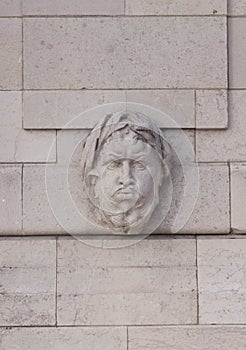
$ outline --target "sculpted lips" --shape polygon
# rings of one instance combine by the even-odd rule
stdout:
[[[131,187],[121,187],[117,189],[114,193],[114,195],[132,195],[136,193],[138,193],[138,192],[134,187],[130,186]]]

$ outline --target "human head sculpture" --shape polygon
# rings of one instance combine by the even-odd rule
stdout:
[[[96,218],[100,217],[100,222],[108,228],[116,232],[133,233],[141,233],[141,229],[148,223],[160,201],[160,190],[164,180],[168,177],[171,157],[170,147],[164,140],[160,129],[150,120],[141,113],[121,112],[105,116],[94,128],[84,141],[82,155],[82,176],[88,199]]]

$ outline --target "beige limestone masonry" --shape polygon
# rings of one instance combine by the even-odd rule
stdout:
[[[58,310],[58,325],[124,325],[175,324],[180,323],[184,324],[195,323],[197,315],[196,284],[196,247],[194,239],[180,240],[156,239],[144,240],[134,245],[119,249],[102,249],[89,246],[76,239],[59,239],[58,246],[58,296],[57,300]]]
[[[157,0],[153,1],[145,0],[126,0],[126,14],[135,15],[225,15],[227,12],[227,0],[181,0],[183,1],[175,0]]]
[[[28,350],[32,348],[35,343],[35,349],[40,350],[48,349],[57,350],[116,350],[127,350],[127,329],[124,327],[97,327],[55,328],[48,327],[46,328],[22,328],[0,329],[0,338],[1,350],[14,350],[19,349],[19,345],[21,344],[21,350]]]
[[[37,325],[55,325],[55,297],[56,275],[56,240],[51,238],[47,239],[41,239],[23,238],[0,238],[0,281],[0,326]]]
[[[56,142],[56,133],[54,130],[44,131],[27,131],[22,129],[22,99],[21,92],[13,91],[0,91],[0,119],[1,123],[0,134],[0,162],[4,163],[27,162],[46,162],[52,142]],[[50,162],[56,162],[56,153],[54,149],[49,159]]]
[[[129,341],[128,350],[186,350],[219,350],[223,348],[225,350],[244,350],[246,342],[245,327],[241,326],[234,327],[222,326],[210,326],[205,327],[197,326],[189,327],[191,326],[181,326],[177,327],[129,327],[128,333]]]
[[[74,0],[41,0],[43,1],[35,0],[23,0],[23,13],[26,15],[84,15],[124,15],[124,0]]]
[[[12,19],[6,18],[0,18],[0,26],[1,44],[0,67],[0,90],[18,90],[22,88],[22,26],[21,19],[13,18]]]
[[[1,228],[0,235],[7,234],[20,234],[22,227],[22,205],[21,186],[22,166],[14,166],[0,165],[0,208]]]
[[[5,16],[21,16],[22,14],[22,0],[1,0],[0,5],[0,17]]]
[[[227,90],[196,90],[196,129],[226,129],[228,126],[228,95]]]
[[[231,163],[231,171],[230,169],[231,175],[231,224],[233,232],[238,233],[246,233],[246,218],[245,214],[246,202],[246,164],[237,164]]]
[[[245,33],[246,29],[246,18],[229,18],[228,22],[229,28],[229,56],[230,68],[229,73],[230,88],[246,88],[246,78],[245,63],[246,41]]]
[[[245,137],[246,121],[245,113],[246,109],[246,91],[241,90],[237,91],[229,91],[229,125],[228,129],[224,131],[210,130],[196,130],[196,154],[198,162],[221,162],[234,161],[243,162],[246,158],[246,141]]]
[[[125,103],[129,103],[128,108],[136,110],[138,104],[142,114],[145,110],[141,105],[147,105],[154,108],[153,115],[156,108],[166,114],[177,123],[177,127],[188,128],[195,128],[195,94],[193,90],[132,90],[120,91],[111,90],[93,91],[24,91],[24,110],[23,123],[25,129],[42,129],[63,128],[67,129],[82,128],[93,128],[96,122],[103,117],[105,113],[120,111],[126,108]],[[165,128],[171,126],[165,118],[160,113],[155,117],[159,127]],[[215,128],[221,128],[220,119],[217,126],[214,121]],[[145,111],[149,114],[149,108]],[[104,103],[108,106],[103,108]]]
[[[238,16],[244,16],[246,13],[246,1],[244,0],[228,0],[228,13],[229,15]]]
[[[246,307],[246,270],[245,266],[246,262],[246,239],[218,239],[214,238],[209,240],[203,239],[198,239],[197,255],[198,259],[198,277],[199,299],[199,324],[246,324],[246,315],[245,311]]]
[[[137,18],[122,18],[117,18],[24,18],[24,85],[26,89],[48,89],[119,88],[227,88],[226,23],[225,17],[199,17],[185,18],[181,17]]]

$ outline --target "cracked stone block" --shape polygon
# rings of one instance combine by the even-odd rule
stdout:
[[[7,326],[50,325],[55,325],[55,302],[56,268],[56,240],[51,238],[46,240],[42,238],[35,239],[21,237],[23,238],[0,238],[0,326]]]
[[[13,91],[0,91],[0,120],[1,124],[0,135],[0,162],[12,163],[19,162],[46,162],[52,143],[56,141],[56,134],[55,130],[35,131],[36,130],[28,131],[22,129],[22,99],[21,92]],[[50,155],[49,162],[56,160],[56,153],[54,148],[53,151]]]
[[[180,1],[176,0],[157,0],[153,1],[145,0],[126,0],[126,14],[131,15],[223,15],[227,14],[227,0],[205,0],[207,1],[199,0],[184,0]]]
[[[24,73],[25,89],[95,89],[184,88],[227,88],[227,38],[226,17],[146,17],[131,18],[127,17],[87,18],[24,18],[24,58],[25,62]]]
[[[222,348],[225,350],[235,349],[240,350],[245,350],[246,336],[245,334],[246,328],[245,326],[200,326],[177,326],[161,327],[163,326],[155,327],[130,327],[128,332],[129,342],[128,350],[182,350],[198,349],[201,350],[217,350]]]
[[[202,238],[198,240],[198,277],[199,299],[199,319],[200,324],[245,324],[246,320],[245,308],[246,308],[245,292],[246,288],[246,239],[215,239],[217,238],[205,239]]]
[[[226,129],[228,126],[228,101],[227,103],[228,98],[226,90],[196,90],[196,129]]]
[[[22,24],[21,19],[13,18],[0,18],[0,29],[1,45],[0,68],[0,90],[20,90],[22,87]],[[4,5],[2,1],[0,7]]]
[[[104,249],[91,246],[78,240],[61,238],[58,245],[58,325],[129,325],[195,323],[197,310],[196,289],[196,268],[195,264],[196,250],[194,239],[181,240],[155,239],[149,239],[121,249]]]
[[[0,165],[0,212],[1,222],[0,231],[0,235],[9,234],[18,234],[21,232],[22,224],[22,209],[21,186],[22,166],[14,166]]]

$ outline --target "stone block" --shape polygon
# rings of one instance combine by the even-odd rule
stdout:
[[[24,328],[0,329],[1,348],[3,350],[16,350],[21,345],[21,350],[28,350],[32,348],[34,343],[37,350],[51,349],[54,350],[102,350],[127,350],[127,332],[125,327],[90,327],[58,328],[45,327],[39,328],[31,327],[33,328]]]
[[[238,16],[244,16],[246,13],[246,0],[229,0],[228,3],[228,13],[229,15]]]
[[[0,294],[0,326],[55,325],[55,296],[56,274],[56,243],[55,239],[41,239],[25,238],[0,238],[0,273],[1,277]]]
[[[245,324],[246,320],[245,308],[246,308],[245,292],[246,288],[246,239],[201,239],[198,239],[198,277],[199,299],[199,316],[200,324]]]
[[[21,188],[22,166],[5,166],[1,165],[0,168],[0,214],[1,220],[0,235],[5,234],[17,234],[21,232],[22,226],[22,201]]]
[[[0,91],[0,120],[1,124],[0,135],[0,162],[46,162],[52,143],[56,141],[56,132],[51,130],[47,131],[27,131],[22,129],[22,101],[21,92],[13,91]],[[56,153],[54,149],[48,160],[51,162],[56,160]]]
[[[153,1],[143,0],[126,0],[126,14],[133,15],[223,15],[227,14],[227,4],[226,0],[209,0],[205,1],[201,0],[192,0],[194,1],[186,0],[181,1],[175,0],[157,0]]]
[[[229,169],[227,164],[222,165],[210,164],[199,165],[200,180],[199,178],[199,191],[197,194],[197,201],[190,218],[186,224],[179,233],[204,233],[208,234],[217,233],[230,233],[230,214],[229,191]]]
[[[231,166],[231,225],[234,233],[246,233],[246,219],[245,215],[246,199],[246,164],[235,164],[231,163],[230,168]]]
[[[227,88],[227,50],[226,19],[222,17],[160,17],[156,18],[150,17],[126,18],[122,17],[108,18],[24,18],[24,56],[25,62],[24,73],[25,89],[88,89],[169,88]]]
[[[127,99],[127,103],[133,103],[140,104],[140,111],[144,110],[143,105],[147,105],[153,107],[153,114],[155,114],[155,109],[162,111],[176,123],[177,123],[177,127],[186,128],[195,128],[195,112],[194,108],[195,104],[195,98],[194,91],[190,90],[128,90],[126,93]],[[168,127],[174,127],[168,123],[168,119],[160,116],[158,120],[158,125],[163,128]],[[137,105],[134,107],[137,109]]]
[[[22,1],[20,0],[4,0],[0,2],[0,17],[7,16],[21,16],[22,14]]]
[[[245,68],[246,42],[246,38],[245,34],[246,28],[246,18],[228,18],[229,34],[229,39],[228,43],[229,51],[229,76],[230,88],[246,88],[246,73]]]
[[[0,27],[1,45],[0,68],[0,90],[20,90],[22,87],[22,26],[21,19],[13,18],[0,18]]]
[[[196,129],[226,129],[228,126],[228,98],[226,90],[196,90]]]
[[[60,226],[55,217],[50,206],[47,195],[46,191],[45,176],[45,165],[25,165],[23,173],[23,229],[24,233],[29,234],[36,234],[41,233],[45,234],[58,233],[64,233],[64,230]],[[60,175],[59,168],[54,165],[54,181],[56,181],[56,177]]]
[[[199,162],[219,162],[236,161],[241,162],[246,161],[246,142],[245,138],[246,120],[246,91],[229,91],[229,126],[227,130],[215,131],[217,130],[196,130],[196,157]]]
[[[41,2],[37,0],[23,0],[23,11],[25,15],[124,15],[124,0],[84,0],[82,1],[78,0],[54,0],[50,1],[48,0],[44,0]]]
[[[104,110],[101,105],[106,104],[105,108],[107,108],[106,115],[109,111],[114,112],[120,111],[124,107],[126,100],[124,91],[26,91],[24,94],[24,129],[41,129],[45,128],[50,129],[54,128],[77,129],[93,128],[95,124],[104,114]],[[102,107],[100,109],[96,108],[100,106]],[[118,101],[120,104],[116,104]]]
[[[196,249],[194,239],[180,240],[155,239],[145,240],[131,246],[119,249],[103,249],[93,247],[77,240],[60,238],[58,248],[58,325],[127,325],[196,323],[196,268],[195,263]]]
[[[163,327],[130,327],[128,332],[129,338],[129,343],[128,350],[170,350],[168,349],[176,350],[188,350],[192,349],[201,350],[217,350],[222,348],[225,350],[235,349],[240,350],[245,350],[246,337],[245,332],[246,328],[243,326],[232,327],[226,326],[179,326]]]

